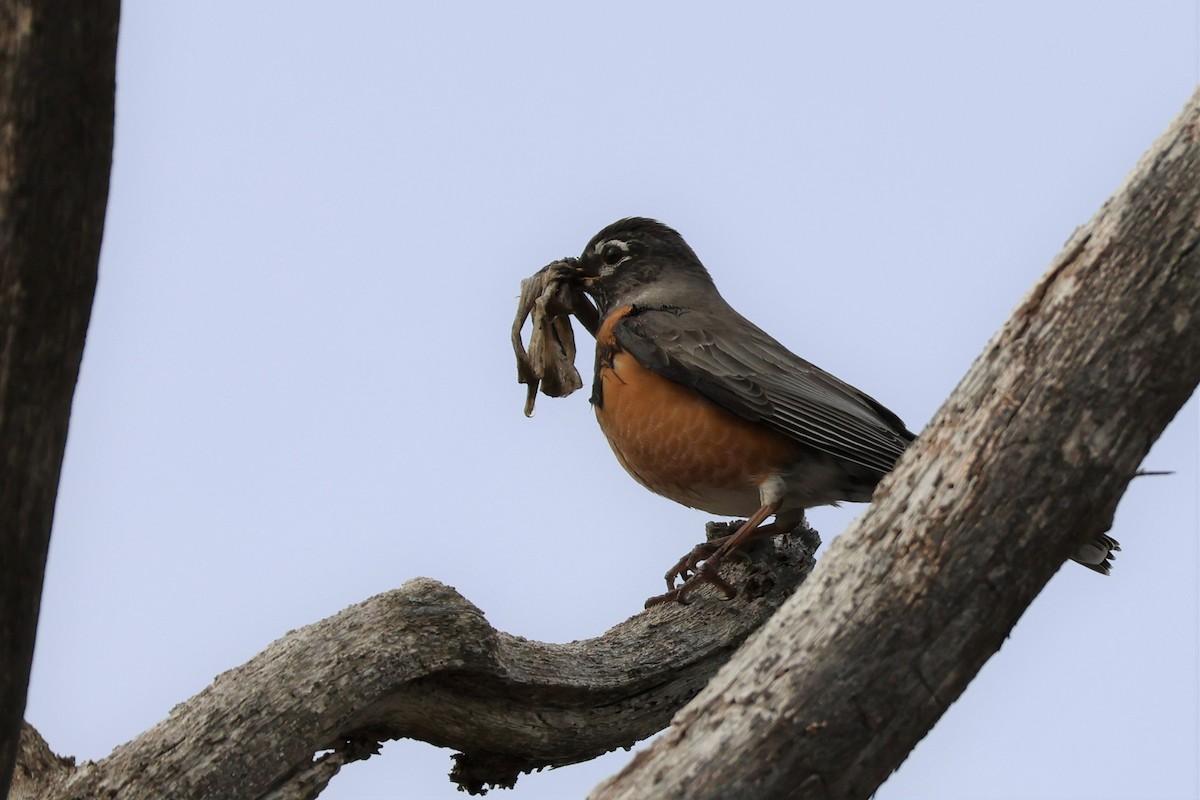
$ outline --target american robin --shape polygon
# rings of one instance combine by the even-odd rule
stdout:
[[[700,546],[666,574],[668,594],[649,599],[648,604],[674,599],[685,603],[690,591],[702,582],[713,583],[729,597],[735,590],[717,574],[721,560],[749,539],[791,531],[803,518],[805,508],[844,501],[868,502],[878,483],[915,438],[898,416],[868,395],[800,358],[733,309],[722,297],[700,259],[674,229],[648,218],[627,218],[608,226],[591,239],[575,266],[584,291],[596,301],[599,313],[592,403],[599,423],[619,462],[643,486],[676,502],[720,516],[748,518],[735,532],[713,547]],[[1090,568],[1106,573],[1115,541],[1104,537],[1073,556]]]

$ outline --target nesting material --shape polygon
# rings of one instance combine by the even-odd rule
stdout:
[[[524,413],[532,417],[538,391],[550,397],[564,397],[582,387],[582,379],[575,366],[576,348],[570,317],[574,315],[594,337],[597,329],[598,315],[595,307],[582,291],[575,270],[576,259],[568,258],[553,262],[522,281],[518,308],[511,334],[518,370],[518,382],[528,386]],[[527,319],[531,320],[532,330],[527,351],[522,338],[522,330]]]

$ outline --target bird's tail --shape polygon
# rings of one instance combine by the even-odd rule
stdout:
[[[1119,543],[1109,535],[1101,534],[1092,541],[1079,547],[1070,558],[1086,567],[1099,573],[1107,575],[1111,570],[1115,552],[1121,549]]]

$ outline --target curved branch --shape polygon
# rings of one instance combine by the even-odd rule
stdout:
[[[716,599],[714,592],[688,606],[660,606],[641,613],[594,639],[558,645],[533,642],[494,630],[477,609],[454,590],[430,579],[416,579],[281,638],[245,665],[220,675],[207,689],[174,709],[168,718],[99,762],[86,764],[40,796],[51,798],[100,797],[102,787],[120,786],[120,798],[315,797],[342,764],[373,754],[383,740],[408,737],[460,750],[453,778],[474,793],[488,785],[511,786],[521,772],[585,761],[619,747],[627,747],[665,727],[673,713],[696,694],[753,630],[767,620],[811,570],[818,537],[808,528],[760,549],[754,562],[731,565],[730,574],[743,590],[733,602]]]
[[[1022,613],[1076,546],[1108,530],[1118,501],[1150,447],[1200,381],[1200,136],[1200,90],[1094,219],[1075,234],[876,494],[874,505],[834,542],[809,582],[743,648],[658,740],[614,778],[594,790],[592,798],[868,797],[902,761],[1002,643]]]

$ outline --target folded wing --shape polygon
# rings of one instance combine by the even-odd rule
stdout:
[[[804,445],[885,474],[915,437],[897,416],[869,396],[793,354],[767,334],[734,312],[737,326],[736,335],[718,333],[729,330],[730,317],[723,313],[719,323],[706,313],[669,307],[661,308],[637,308],[618,323],[614,331],[618,344],[647,368],[694,389],[714,403],[746,419],[758,421]]]

